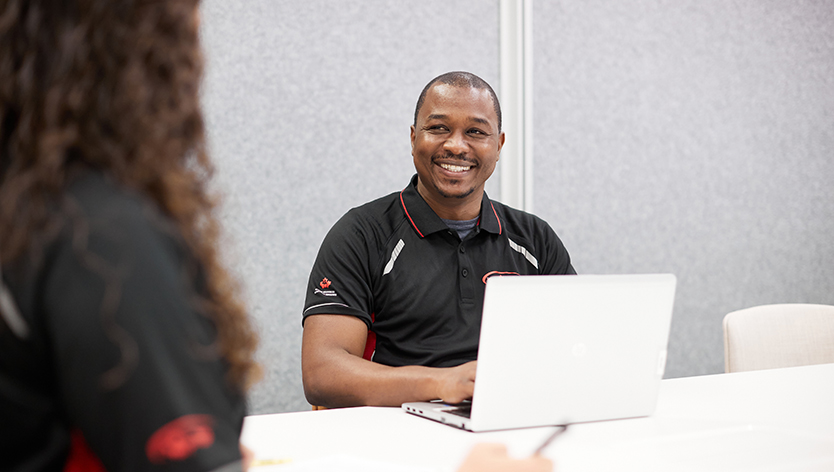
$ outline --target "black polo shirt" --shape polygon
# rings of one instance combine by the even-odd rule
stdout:
[[[418,193],[416,174],[405,189],[351,210],[336,223],[324,239],[310,276],[303,318],[318,314],[351,315],[363,320],[376,337],[375,362],[392,366],[421,365],[441,367],[452,366],[476,359],[486,278],[498,274],[575,274],[568,253],[558,237],[548,224],[536,216],[508,207],[483,195],[480,219],[475,229],[462,240],[440,219]]]

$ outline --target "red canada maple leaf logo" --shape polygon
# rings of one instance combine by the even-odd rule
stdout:
[[[320,285],[322,289],[326,289],[327,288],[331,285],[331,281],[329,281],[326,277],[318,284]]]

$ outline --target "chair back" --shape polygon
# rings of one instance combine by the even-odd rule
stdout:
[[[726,315],[723,321],[725,356],[725,372],[734,372],[827,363],[834,363],[834,306],[807,304],[776,304],[758,306],[732,312]]]

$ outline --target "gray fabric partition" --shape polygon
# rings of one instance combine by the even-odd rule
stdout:
[[[308,274],[320,243],[330,226],[350,208],[403,188],[414,171],[410,153],[409,129],[418,95],[427,81],[448,70],[469,70],[498,86],[498,2],[394,1],[341,2],[321,0],[290,1],[264,0],[205,0],[201,9],[201,24],[208,67],[203,92],[210,148],[218,168],[217,183],[225,198],[221,216],[228,235],[227,254],[245,287],[247,301],[261,334],[259,357],[266,374],[250,395],[250,412],[266,413],[309,409],[302,392],[300,369],[301,314]],[[497,196],[497,173],[487,191]]]
[[[723,372],[722,317],[730,311],[759,304],[783,302],[834,303],[834,13],[831,1],[634,1],[576,0],[535,3],[535,202],[537,212],[556,227],[574,257],[576,270],[586,273],[671,272],[677,274],[679,287],[671,335],[667,377]]]
[[[729,311],[762,303],[807,302],[834,304],[834,189],[834,16],[829,1],[679,1],[537,1],[534,5],[535,212],[551,223],[564,240],[580,273],[674,272],[680,280],[666,377],[716,373],[724,369],[720,319]],[[447,70],[463,69],[478,73],[498,89],[498,1],[357,2],[262,0],[239,2],[205,0],[201,12],[208,67],[204,92],[210,147],[218,166],[217,186],[226,196],[221,216],[228,233],[227,253],[242,281],[263,341],[258,354],[267,375],[249,396],[253,414],[307,409],[300,380],[300,317],[308,271],[326,231],[347,209],[403,187],[413,171],[407,134],[417,95],[427,80]],[[497,175],[487,190],[499,199]]]

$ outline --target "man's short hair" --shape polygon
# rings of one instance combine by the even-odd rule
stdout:
[[[485,81],[476,75],[468,72],[460,71],[454,71],[445,73],[431,80],[423,89],[418,99],[415,110],[414,121],[415,127],[419,112],[423,105],[428,90],[436,83],[440,83],[457,87],[467,87],[482,90],[487,90],[490,94],[498,121],[498,129],[500,134],[502,127],[502,115],[499,101],[496,94],[490,85]]]

